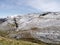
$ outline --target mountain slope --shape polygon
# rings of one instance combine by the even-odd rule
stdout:
[[[17,41],[19,40],[17,40],[5,38],[0,36],[0,45],[43,45],[41,44],[46,45],[42,43],[42,44],[35,43],[22,40]]]
[[[5,18],[8,20],[4,22],[0,25],[0,30],[7,31],[8,31],[8,36],[11,38],[19,39],[24,38],[34,38],[35,40],[39,40],[43,42],[47,43],[60,44],[60,13],[58,12],[44,12],[46,13],[36,14],[32,14],[22,15],[12,16]]]

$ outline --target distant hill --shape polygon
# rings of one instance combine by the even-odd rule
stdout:
[[[6,21],[8,20],[5,18],[0,18],[0,24]]]

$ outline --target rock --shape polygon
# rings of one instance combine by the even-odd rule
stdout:
[[[42,13],[42,14],[40,14],[38,13],[38,14],[27,14],[27,15],[21,15],[19,16],[18,14],[17,16],[12,16],[7,18],[8,20],[3,23],[0,25],[0,31],[2,29],[2,30],[10,30],[14,32],[17,32],[17,33],[9,33],[9,36],[13,38],[20,39],[20,38],[29,38],[30,37],[30,38],[33,38],[45,42],[45,43],[53,43],[54,44],[55,43],[55,44],[59,44],[60,43],[60,13],[59,12],[47,12],[47,13]],[[17,23],[18,27],[16,28],[16,23]],[[14,17],[16,20],[14,21]],[[14,34],[13,36],[12,34]],[[15,35],[15,34],[17,34]],[[12,35],[12,36],[11,36]],[[23,35],[23,36],[22,36]]]
[[[40,40],[44,42],[49,43],[59,44],[60,42],[60,27],[56,26],[58,27],[48,27],[44,29],[42,29],[38,31],[32,31],[31,34],[33,37],[34,38],[38,40]]]

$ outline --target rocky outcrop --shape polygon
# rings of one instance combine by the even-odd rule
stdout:
[[[60,13],[58,12],[46,12],[48,13],[44,12],[46,13],[36,14],[32,14],[22,15],[12,16],[7,18],[7,22],[6,20],[5,22],[1,24],[0,29],[1,30],[11,30],[12,31],[13,29],[13,32],[9,33],[9,35],[10,37],[18,39],[23,38],[32,38],[42,41],[46,43],[54,43],[59,44],[60,42]]]

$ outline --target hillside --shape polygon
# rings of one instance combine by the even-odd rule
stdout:
[[[36,42],[41,43],[39,42],[43,42],[47,44],[60,44],[60,12],[45,12],[43,13],[39,13],[41,14],[37,13],[29,14],[23,15],[19,15],[6,17],[7,20],[0,24],[0,34],[2,37],[6,37],[7,39],[7,37],[11,39],[20,40],[21,39],[25,40],[25,38],[27,42],[28,39],[32,39],[31,41],[29,40],[28,43],[29,41],[32,42],[33,41],[33,43]],[[34,39],[34,42],[33,40]]]
[[[46,45],[42,43],[42,44],[35,43],[22,40],[19,40],[18,42],[18,40],[5,38],[0,36],[0,45],[43,45],[41,44]]]

